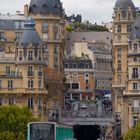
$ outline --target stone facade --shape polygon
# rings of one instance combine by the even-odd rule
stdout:
[[[139,65],[139,59],[138,55],[139,51],[139,36],[137,36],[137,31],[139,27],[139,17],[137,14],[137,8],[136,8],[131,0],[127,0],[121,1],[122,0],[117,0],[117,1],[114,8],[113,21],[113,46],[112,50],[113,60],[113,78],[112,82],[113,98],[113,103],[114,115],[116,116],[117,124],[119,120],[120,121],[122,134],[123,134],[128,131],[129,128],[134,126],[137,122],[139,115],[139,84],[138,80],[139,76],[138,77]]]
[[[76,59],[68,59],[70,60],[65,60],[65,74],[66,78],[65,87],[65,99],[67,99],[67,101],[74,100],[78,102],[82,101],[82,100],[86,101],[86,102],[90,100],[94,100],[93,88],[94,88],[93,70],[92,64],[91,60],[87,59],[88,60]]]
[[[45,0],[40,2],[39,0],[33,1],[31,0],[30,5],[24,5],[24,14],[19,13],[19,12],[15,15],[5,15],[1,14],[0,17],[0,65],[1,69],[0,76],[0,88],[1,86],[0,94],[1,92],[0,104],[16,104],[20,106],[29,106],[33,112],[35,116],[41,116],[43,120],[47,120],[47,113],[46,115],[48,109],[52,109],[57,105],[56,109],[63,104],[63,97],[62,99],[63,91],[63,80],[64,76],[63,63],[63,53],[65,45],[65,38],[64,21],[62,3],[58,0],[54,0],[53,2],[49,0]],[[24,33],[24,23],[28,17],[32,17],[35,22],[35,28],[38,34],[31,34],[28,32]],[[55,93],[49,89],[46,88],[50,81],[54,81],[53,85],[55,90],[56,81],[50,79],[52,75],[47,73],[47,69],[51,69],[53,74],[54,70],[56,75],[58,84],[62,88],[59,90],[56,89]],[[36,44],[41,40],[41,44]],[[29,41],[31,43],[25,43],[25,41]],[[21,34],[25,34],[24,38]],[[23,42],[19,42],[21,38]],[[27,55],[27,59],[25,59],[25,55]],[[31,33],[34,30],[30,29]],[[40,39],[36,38],[38,36]],[[47,89],[49,92],[48,94]],[[35,42],[35,44],[32,43]]]

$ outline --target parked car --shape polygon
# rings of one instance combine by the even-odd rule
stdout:
[[[80,109],[87,109],[87,105],[85,104],[81,104],[80,107]]]

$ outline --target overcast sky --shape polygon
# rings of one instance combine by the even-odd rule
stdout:
[[[83,21],[88,20],[92,23],[98,22],[96,23],[107,22],[112,21],[112,18],[113,8],[115,4],[116,0],[61,0],[62,4],[63,2],[63,7],[65,10],[65,12],[68,16],[73,14],[74,13],[75,15],[80,14],[82,15],[82,19]],[[14,13],[18,10],[23,12],[24,6],[25,4],[29,4],[30,0],[0,0],[0,12],[1,14],[10,13]],[[134,3],[136,7],[140,7],[140,0],[133,0]]]

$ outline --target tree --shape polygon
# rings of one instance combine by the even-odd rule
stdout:
[[[134,128],[130,128],[127,133],[123,136],[124,140],[140,140],[140,118],[137,124]]]
[[[0,139],[5,140],[25,140],[25,134],[27,127],[28,122],[38,120],[34,118],[33,117],[33,116],[31,112],[28,107],[25,107],[21,108],[15,105],[11,105],[13,106],[1,106],[0,109]]]

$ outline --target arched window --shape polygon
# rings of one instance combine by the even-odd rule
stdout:
[[[77,82],[78,80],[78,75],[79,74],[75,73],[73,75],[73,82]]]

